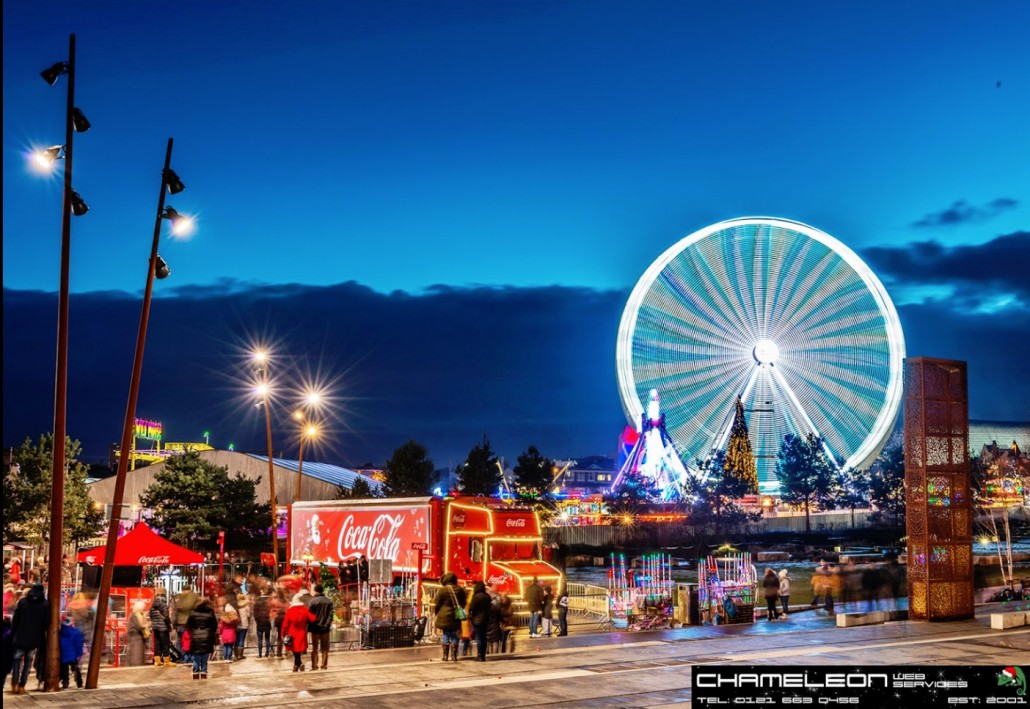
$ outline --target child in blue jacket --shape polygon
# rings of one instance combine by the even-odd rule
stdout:
[[[84,650],[84,639],[82,633],[72,623],[71,618],[65,617],[59,633],[60,655],[60,680],[63,688],[68,688],[71,673],[73,672],[77,687],[82,689],[83,683],[80,664],[80,659]]]

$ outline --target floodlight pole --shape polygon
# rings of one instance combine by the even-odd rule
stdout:
[[[52,477],[48,571],[48,595],[50,606],[50,631],[47,637],[45,691],[55,692],[60,690],[60,651],[59,636],[63,572],[64,502],[66,468],[66,426],[69,307],[70,237],[72,178],[74,89],[76,40],[74,34],[70,34],[67,70],[68,77],[62,222],[61,253],[55,384],[54,427],[52,457]]]
[[[270,403],[267,388],[267,380],[268,372],[265,368],[266,386],[263,397],[263,406],[265,410],[266,437],[270,494],[270,501],[272,525],[271,533],[272,541],[273,567],[273,583],[279,574],[278,563],[278,521],[276,495],[272,440],[272,435],[270,411]]]
[[[118,516],[123,504],[124,492],[130,454],[134,437],[134,423],[146,338],[164,207],[165,196],[173,146],[173,139],[169,138],[162,172],[158,204],[143,302],[141,312],[129,392],[124,422],[107,537],[107,541],[97,602],[95,624],[85,687],[94,690],[97,686],[101,659],[103,651],[110,592],[113,579],[114,564],[118,533]]]

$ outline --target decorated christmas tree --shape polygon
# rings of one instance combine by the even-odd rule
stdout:
[[[751,445],[742,402],[739,396],[736,403],[736,411],[726,451],[724,469],[727,478],[736,478],[746,487],[746,493],[757,494],[759,490],[756,465]]]

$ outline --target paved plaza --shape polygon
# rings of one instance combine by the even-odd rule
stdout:
[[[190,669],[145,667],[103,670],[99,690],[67,690],[54,694],[32,691],[17,697],[4,690],[3,706],[100,708],[202,705],[217,707],[333,706],[344,707],[384,707],[443,706],[454,703],[494,707],[544,706],[561,707],[651,707],[691,705],[690,666],[705,664],[869,665],[1007,665],[1030,662],[1030,626],[1003,631],[990,629],[988,612],[1018,605],[993,604],[979,609],[975,620],[950,623],[900,622],[853,628],[837,628],[831,618],[808,612],[795,614],[788,620],[733,626],[688,628],[647,632],[580,633],[567,637],[532,640],[522,635],[515,655],[493,656],[484,664],[468,658],[456,663],[441,663],[438,645],[396,650],[333,652],[328,671],[292,673],[292,660],[249,658],[233,664],[211,663],[209,681],[192,681]]]

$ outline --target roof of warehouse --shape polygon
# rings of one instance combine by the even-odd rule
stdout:
[[[331,484],[340,485],[350,489],[356,480],[360,478],[365,480],[372,489],[378,489],[382,485],[379,481],[346,468],[332,464],[304,461],[302,474]],[[273,458],[273,464],[297,472],[300,465],[297,460]],[[249,453],[245,455],[267,462],[268,457]]]

